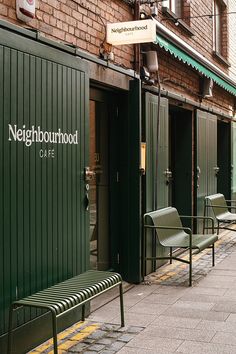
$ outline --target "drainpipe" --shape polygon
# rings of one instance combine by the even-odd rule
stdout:
[[[134,69],[138,75],[140,72],[140,44],[135,44],[134,47]],[[134,20],[140,20],[140,0],[136,0],[134,6]]]

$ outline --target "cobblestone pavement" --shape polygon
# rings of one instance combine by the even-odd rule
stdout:
[[[119,325],[112,324],[96,323],[92,321],[86,321],[84,322],[80,322],[76,325],[72,326],[69,330],[64,331],[64,336],[59,334],[59,354],[66,353],[72,353],[95,354],[99,353],[102,354],[112,354],[116,353],[139,333],[145,328],[143,327],[133,326],[129,326],[121,328]],[[53,343],[51,339],[29,353],[31,354],[35,353],[48,354],[53,354]]]
[[[136,285],[124,294],[125,314],[126,327],[120,328],[119,297],[91,313],[87,321],[78,323],[58,335],[59,343],[59,354],[69,353],[98,354],[148,354],[193,353],[236,354],[236,239],[236,232],[225,231],[220,233],[220,237],[215,246],[215,267],[211,267],[211,249],[203,251],[193,257],[193,287],[188,287],[188,265],[175,261],[171,264],[164,265],[155,272],[147,276],[144,283]],[[29,353],[53,354],[52,339]]]

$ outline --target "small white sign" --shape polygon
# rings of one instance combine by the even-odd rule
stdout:
[[[134,21],[127,22],[113,23],[107,24],[107,42],[113,45],[133,44],[137,43],[141,43],[154,42],[156,39],[156,23],[151,19],[146,20]]]

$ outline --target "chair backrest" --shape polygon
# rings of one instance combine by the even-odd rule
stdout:
[[[207,203],[207,205],[211,207],[215,217],[217,218],[226,213],[227,211],[228,213],[228,207],[225,198],[223,194],[217,193],[219,194],[210,195],[205,197],[205,203]]]
[[[144,224],[149,225],[157,226],[174,227],[182,227],[182,223],[180,217],[176,208],[172,207],[167,207],[162,209],[161,209],[147,213],[144,216]],[[165,229],[157,229],[156,232],[159,240],[161,244],[165,244],[165,241],[174,236],[181,233],[185,233],[181,230]]]

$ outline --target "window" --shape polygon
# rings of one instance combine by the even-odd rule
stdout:
[[[227,4],[226,0],[214,0],[213,3],[213,19],[212,17],[213,25],[213,52],[214,56],[224,64],[228,65],[229,66],[230,65],[228,61],[227,62],[228,54],[228,27]]]
[[[216,53],[221,54],[222,50],[222,23],[221,19],[222,15],[221,6],[219,2],[220,1],[215,0],[213,4],[213,48]]]
[[[166,0],[162,1],[162,6],[165,8],[167,8],[179,18],[182,17],[182,0]]]

